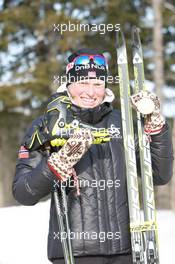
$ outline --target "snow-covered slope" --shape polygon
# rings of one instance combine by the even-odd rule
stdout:
[[[0,264],[42,264],[47,264],[52,263],[47,260],[47,238],[49,219],[49,210],[50,202],[46,201],[38,204],[34,206],[19,206],[4,208],[0,208]],[[171,211],[159,211],[157,216],[158,218],[159,231],[160,249],[160,264],[168,264],[173,263],[175,244],[175,214]]]
[[[0,208],[0,264],[47,264],[51,263],[47,258],[47,238],[49,214],[49,201],[38,204],[34,206],[19,206],[3,208]]]

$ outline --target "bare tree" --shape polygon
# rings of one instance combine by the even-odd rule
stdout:
[[[153,76],[156,89],[156,92],[160,99],[163,104],[163,95],[162,91],[164,84],[164,69],[163,64],[164,66],[163,51],[163,47],[164,49],[163,42],[162,26],[163,22],[162,13],[163,4],[163,0],[152,0],[152,6],[154,14],[154,18],[153,37],[154,59],[154,61],[155,67]]]
[[[164,101],[162,89],[163,89],[165,81],[164,76],[164,58],[163,53],[164,55],[163,34],[162,29],[163,25],[163,21],[162,12],[164,1],[162,0],[151,0],[154,14],[153,38],[154,58],[153,58],[155,66],[154,71],[153,77],[157,94],[161,101],[161,105],[163,105]],[[172,195],[171,190],[172,180],[171,182],[164,186],[159,186],[161,187],[156,188],[156,203],[158,208],[162,208],[171,209],[172,204],[171,203],[172,199]]]
[[[164,101],[162,90],[165,81],[164,76],[164,58],[163,53],[164,55],[163,48],[164,50],[163,41],[163,37],[162,28],[163,22],[162,11],[163,7],[175,13],[175,6],[162,0],[151,0],[152,2],[152,6],[154,13],[154,22],[153,35],[154,57],[155,68],[154,73],[154,81],[156,89],[156,92],[161,100],[162,105]],[[163,186],[156,188],[156,196],[157,206],[160,208],[172,209],[175,210],[175,191],[174,193],[175,185],[175,175],[173,175],[173,177],[171,181],[165,186]],[[173,140],[175,137],[175,120],[174,118],[173,129]],[[175,150],[175,141],[174,143],[174,152]],[[174,165],[174,174],[175,172],[175,163]]]
[[[175,188],[175,176],[173,175],[171,187],[171,206],[174,211],[175,211],[175,190],[174,192]],[[172,136],[174,140],[175,138],[175,117],[174,120],[173,125],[173,129]],[[173,167],[174,175],[175,173],[175,161],[174,163],[174,169]],[[174,141],[174,154],[175,152],[175,139]]]

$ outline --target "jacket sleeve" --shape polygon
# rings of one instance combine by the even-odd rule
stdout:
[[[16,168],[15,174],[12,185],[12,191],[15,199],[20,203],[24,205],[32,205],[36,204],[39,200],[49,194],[56,183],[56,178],[49,168],[47,164],[47,160],[48,156],[46,150],[40,148],[36,150],[28,150],[25,146],[25,142],[26,138],[30,138],[37,126],[41,124],[42,117],[37,118],[39,119],[34,120],[32,124],[27,131],[22,143],[19,153]]]
[[[153,180],[155,185],[163,185],[169,182],[173,174],[173,159],[174,161],[173,153],[173,149],[172,138],[168,124],[166,123],[162,130],[160,134],[155,135],[151,136],[152,141],[150,144],[152,162],[153,174]]]
[[[50,193],[55,183],[54,179],[56,178],[50,170],[47,164],[47,156],[43,153],[40,151],[31,151],[28,158],[19,158],[16,167],[16,171],[12,186],[12,191],[15,199],[20,203],[24,205],[32,205],[36,204],[39,200]]]
[[[151,136],[150,148],[151,154],[152,167],[153,177],[153,181],[154,185],[163,185],[169,182],[173,174],[173,159],[174,161],[173,154],[173,149],[172,138],[168,124],[166,123],[163,128],[160,134],[154,135]],[[136,144],[136,149],[137,159],[138,169],[139,175],[141,175],[140,168],[139,147],[138,146],[138,139],[137,137]]]

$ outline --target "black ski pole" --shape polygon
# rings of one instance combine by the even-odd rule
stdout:
[[[58,223],[60,232],[62,237],[62,234],[66,233],[66,236],[68,236],[68,244],[67,242],[67,238],[63,238],[61,237],[61,241],[62,245],[64,258],[65,260],[65,264],[75,264],[73,256],[72,251],[71,243],[69,235],[70,233],[67,211],[67,203],[65,190],[65,186],[61,187],[61,196],[59,197],[57,186],[55,186],[54,189],[54,198],[56,210]],[[64,222],[63,215],[65,212],[66,216],[66,226],[64,226]],[[61,200],[63,203],[63,205],[61,206]],[[63,208],[61,208],[64,207],[64,212],[63,212],[62,211]],[[65,209],[66,207],[66,211]]]
[[[65,219],[65,227],[67,235],[68,246],[70,261],[71,264],[74,264],[75,263],[72,251],[72,246],[70,236],[70,229],[69,225],[68,212],[67,200],[66,193],[66,186],[64,186],[62,185],[61,187],[62,201],[64,213]]]

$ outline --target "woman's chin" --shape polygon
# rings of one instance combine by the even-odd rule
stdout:
[[[91,103],[87,103],[81,102],[81,106],[79,107],[86,108],[93,108],[97,106],[99,104],[97,102]]]

